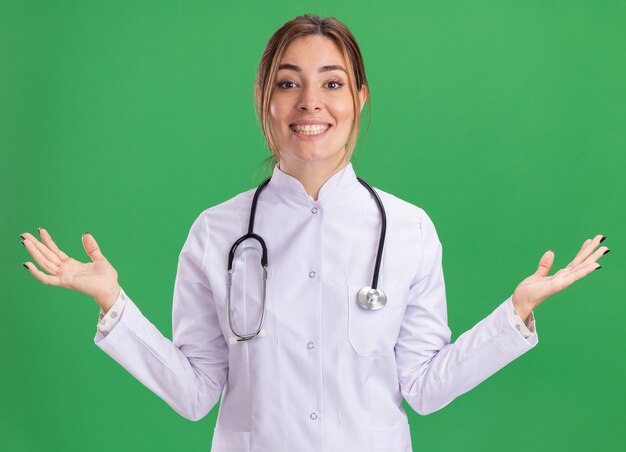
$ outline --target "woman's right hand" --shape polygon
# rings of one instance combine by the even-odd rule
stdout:
[[[108,311],[119,295],[121,288],[118,283],[118,276],[117,272],[102,254],[94,238],[89,233],[85,233],[82,238],[83,246],[92,261],[91,263],[82,263],[68,256],[58,248],[48,232],[42,228],[38,229],[43,242],[39,242],[33,235],[27,232],[22,234],[23,243],[35,260],[47,274],[39,270],[31,261],[24,264],[33,275],[42,283],[67,288],[81,292],[93,298],[105,314]]]

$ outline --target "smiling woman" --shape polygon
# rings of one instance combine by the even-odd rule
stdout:
[[[358,92],[359,107],[355,114],[354,104],[344,60],[339,48],[331,39],[318,35],[314,35],[295,39],[285,51],[277,73],[277,81],[273,88],[269,104],[269,131],[272,141],[277,147],[276,151],[282,169],[290,174],[298,174],[300,168],[313,164],[329,173],[333,173],[350,160],[352,145],[349,151],[346,147],[346,142],[352,130],[357,130],[354,126],[355,118],[359,116],[366,99],[364,84]]]
[[[83,245],[92,262],[84,264],[66,255],[43,227],[39,232],[43,243],[29,233],[23,233],[24,245],[47,275],[29,262],[25,267],[43,283],[69,288],[91,296],[101,308],[94,343],[185,418],[199,421],[221,401],[213,438],[212,452],[290,451],[411,452],[412,441],[403,399],[419,414],[426,415],[441,409],[538,344],[533,311],[544,300],[600,267],[596,261],[609,251],[601,234],[585,241],[570,265],[549,276],[555,253],[548,251],[542,256],[535,272],[521,282],[492,312],[452,343],[442,265],[443,247],[431,218],[422,208],[369,185],[356,176],[350,160],[356,144],[361,112],[369,96],[362,58],[354,37],[337,19],[306,15],[290,20],[270,38],[258,68],[254,102],[275,164],[272,175],[259,186],[202,211],[192,225],[179,257],[172,308],[173,340],[168,339],[150,322],[118,282],[118,273],[104,257],[92,234],[84,233]]]
[[[365,103],[370,98],[363,60],[358,44],[346,26],[334,18],[323,19],[313,15],[305,15],[294,18],[278,29],[269,40],[258,67],[255,85],[255,103],[262,130],[272,154],[272,164],[282,163],[280,167],[290,174],[295,175],[299,167],[315,165],[328,174],[334,172],[349,161],[355,148],[360,126],[360,115]]]

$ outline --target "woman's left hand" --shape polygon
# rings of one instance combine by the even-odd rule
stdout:
[[[604,239],[604,235],[597,235],[594,239],[586,239],[577,255],[566,267],[559,270],[552,276],[548,276],[554,260],[554,251],[547,251],[541,258],[537,271],[519,284],[514,292],[512,301],[519,316],[526,321],[532,310],[550,296],[566,288],[574,282],[601,267],[596,261],[610,250],[605,245],[593,251]]]

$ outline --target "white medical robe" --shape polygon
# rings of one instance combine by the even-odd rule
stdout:
[[[226,304],[228,253],[233,243],[247,231],[254,188],[202,212],[194,222],[179,257],[173,300],[173,341],[161,335],[122,289],[119,299],[125,302],[123,313],[109,333],[97,331],[93,342],[181,415],[193,421],[203,418],[221,398],[211,451],[306,452],[407,452],[412,451],[409,424],[401,403],[403,397],[416,412],[426,415],[442,408],[536,345],[536,331],[525,338],[509,319],[510,297],[452,344],[447,316],[441,245],[434,226],[424,210],[376,188],[387,213],[387,231],[378,285],[388,296],[387,306],[375,312],[357,305],[357,291],[371,285],[381,223],[380,213],[371,194],[357,181],[351,162],[322,185],[316,202],[309,197],[301,183],[275,166],[271,180],[259,198],[254,229],[265,241],[268,249],[268,274],[264,336],[232,344]],[[262,299],[261,247],[254,239],[243,242],[235,253],[231,311],[235,329],[242,333],[257,330]]]

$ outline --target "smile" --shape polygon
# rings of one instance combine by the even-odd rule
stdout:
[[[296,132],[296,134],[307,135],[318,135],[322,134],[331,127],[330,124],[306,124],[308,125],[300,124],[291,124],[290,127],[292,131]]]

